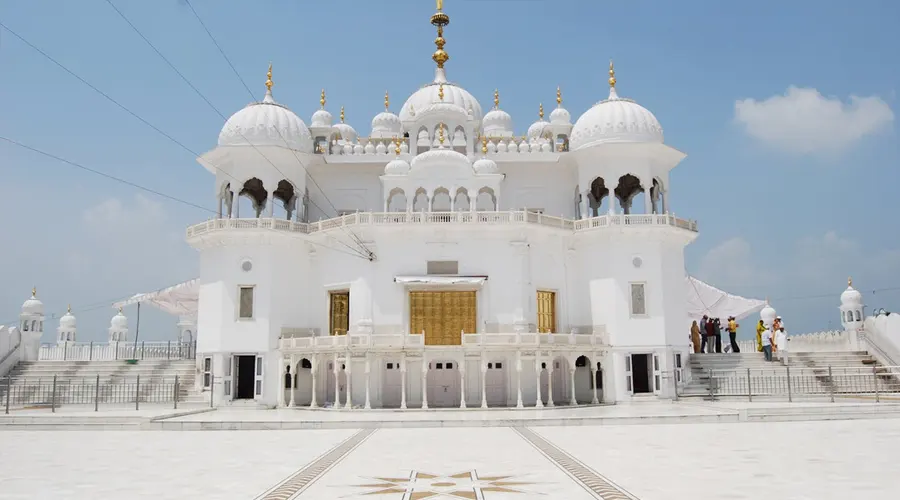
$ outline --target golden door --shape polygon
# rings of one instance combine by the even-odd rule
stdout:
[[[551,291],[537,291],[537,308],[538,332],[543,333],[551,333],[556,332],[556,293]]]
[[[476,291],[459,291],[421,292],[410,292],[410,332],[414,334],[425,332],[425,345],[461,345],[460,331],[471,333],[476,332]]]
[[[329,317],[329,335],[346,335],[349,328],[349,292],[345,291],[341,292],[330,292]]]

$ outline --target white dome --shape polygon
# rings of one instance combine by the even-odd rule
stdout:
[[[333,117],[331,113],[324,109],[318,109],[312,116],[311,120],[310,127],[315,128],[322,128],[331,127],[333,123]]]
[[[513,124],[511,116],[506,112],[498,108],[494,108],[484,116],[482,126],[485,135],[489,137],[502,137],[504,138],[513,136]]]
[[[492,160],[484,157],[474,162],[473,168],[476,174],[496,174],[499,170],[498,166],[495,161]]]
[[[219,135],[218,146],[285,146],[306,153],[311,153],[313,148],[312,139],[309,129],[301,119],[286,107],[275,102],[270,91],[267,91],[264,101],[250,104],[230,117],[226,122]]]
[[[347,142],[352,143],[356,141],[358,137],[358,135],[354,128],[348,124],[341,122],[336,124],[332,127],[335,131],[340,137],[342,139]]]
[[[123,315],[122,311],[121,310],[111,319],[110,328],[115,330],[119,330],[126,329],[128,325],[127,317]]]
[[[29,315],[43,315],[44,311],[44,307],[42,302],[36,298],[36,290],[32,290],[32,296],[23,303],[21,310],[22,314]]]
[[[397,157],[386,165],[384,172],[385,175],[405,175],[409,172],[410,168],[410,164],[406,161],[398,157]]]
[[[842,305],[847,306],[858,306],[862,304],[862,294],[857,290],[852,287],[852,280],[848,280],[848,286],[846,290],[841,294],[841,301]]]
[[[631,100],[618,97],[614,87],[611,87],[609,98],[596,104],[578,118],[572,130],[570,146],[573,151],[596,144],[628,142],[663,143],[663,130],[657,119],[650,111]]]
[[[775,309],[770,306],[767,302],[764,308],[760,312],[760,317],[763,321],[766,326],[771,326],[776,318],[777,317]]]
[[[569,112],[563,107],[559,106],[551,112],[550,117],[550,123],[556,125],[571,125],[571,116]]]
[[[548,134],[550,134],[552,138],[552,133],[550,130],[550,123],[545,121],[542,118],[541,120],[534,122],[529,128],[527,132],[527,138],[539,138],[544,137]]]
[[[399,117],[402,122],[414,121],[419,117],[434,111],[440,111],[442,108],[434,108],[435,105],[448,105],[461,109],[464,114],[468,115],[471,109],[472,118],[479,123],[484,117],[481,106],[475,97],[464,89],[452,83],[447,82],[443,69],[437,68],[435,80],[414,92],[406,101],[400,110]],[[443,100],[439,96],[439,90],[442,83],[443,89]]]
[[[433,165],[437,165],[444,166],[449,164],[464,165],[471,167],[471,164],[467,156],[454,150],[445,148],[436,148],[417,155],[412,159],[411,166],[412,169],[421,168],[426,168]]]
[[[75,316],[71,314],[71,311],[67,311],[67,313],[63,315],[60,319],[59,323],[59,327],[63,329],[76,329],[76,320]]]
[[[379,138],[389,138],[402,136],[402,125],[399,117],[396,115],[388,111],[384,111],[375,116],[372,121],[372,136]]]

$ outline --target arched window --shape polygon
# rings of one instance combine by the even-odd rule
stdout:
[[[857,321],[861,321],[861,314],[860,310],[856,310],[855,314],[856,320]]]

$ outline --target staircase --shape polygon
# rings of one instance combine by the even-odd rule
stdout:
[[[691,354],[690,359],[691,381],[679,389],[679,395],[686,397],[710,397],[710,376],[711,372],[716,396],[747,396],[752,387],[753,396],[772,396],[805,395],[828,396],[846,394],[876,393],[900,393],[900,380],[896,371],[880,366],[874,358],[864,351],[846,351],[842,352],[789,352],[790,381],[788,375],[788,369],[780,361],[766,362],[762,353],[714,354]]]
[[[131,364],[121,361],[51,361],[19,362],[9,374],[10,380],[0,379],[0,406],[5,405],[9,386],[9,401],[11,406],[49,405],[53,401],[54,405],[134,403],[136,395],[142,403],[174,403],[177,377],[178,403],[202,403],[205,399],[194,387],[196,369],[194,360],[146,360]],[[54,375],[56,380],[54,389]]]

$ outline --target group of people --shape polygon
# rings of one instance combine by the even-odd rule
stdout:
[[[777,351],[778,344],[782,344],[786,343],[786,336],[783,321],[781,317],[777,316],[771,328],[765,325],[764,321],[760,320],[757,326],[756,332],[757,350],[764,353],[765,361],[773,361],[773,353]]]
[[[723,353],[721,333],[722,334],[722,324],[720,318],[711,318],[707,315],[703,315],[699,323],[695,320],[692,325],[691,330],[691,340],[693,347],[695,353]],[[726,346],[726,352],[730,349],[731,352],[739,353],[740,349],[736,340],[737,330],[739,326],[733,316],[729,316],[724,330],[729,334],[730,346]]]

